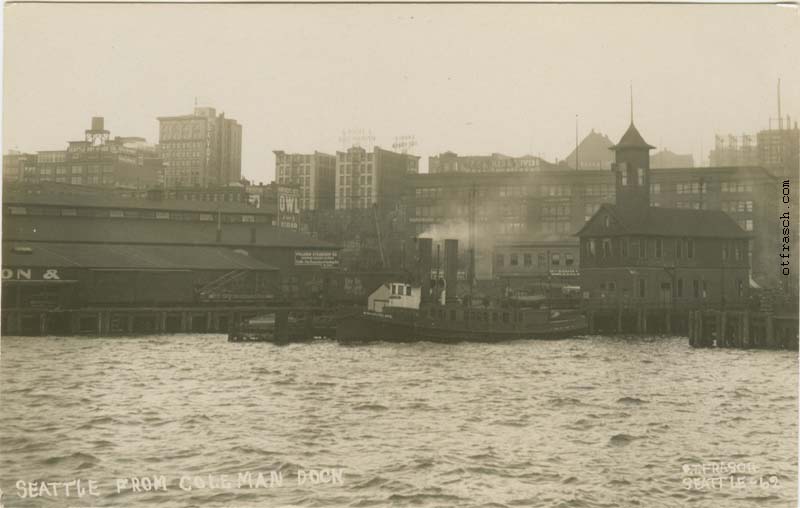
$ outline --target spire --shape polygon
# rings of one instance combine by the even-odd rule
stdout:
[[[632,80],[630,83],[630,122],[632,126],[634,122],[634,106],[633,95],[633,91]]]

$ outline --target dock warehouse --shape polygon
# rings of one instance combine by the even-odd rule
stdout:
[[[116,219],[91,217],[37,216],[6,216],[3,225],[3,242],[42,242],[105,245],[211,247],[223,247],[231,249],[279,270],[279,292],[282,298],[296,300],[314,297],[322,291],[331,270],[338,267],[338,246],[296,232],[267,224],[229,223],[159,220]]]
[[[252,312],[260,304],[275,300],[278,289],[278,269],[227,247],[39,242],[9,241],[3,241],[2,334],[30,335],[89,333],[124,333],[225,331],[239,312]]]

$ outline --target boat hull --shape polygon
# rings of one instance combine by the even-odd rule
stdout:
[[[379,316],[373,313],[364,314],[345,318],[338,323],[336,330],[336,339],[341,342],[359,342],[378,341],[401,342],[427,341],[438,342],[498,342],[527,339],[550,340],[567,338],[587,332],[586,319],[582,316],[575,316],[565,320],[555,321],[525,329],[472,329],[462,326],[447,327],[415,320],[399,320],[389,316]]]

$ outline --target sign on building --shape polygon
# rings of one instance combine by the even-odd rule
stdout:
[[[326,268],[333,268],[339,266],[338,252],[334,250],[315,250],[301,251],[295,251],[295,266],[312,266]]]
[[[279,227],[295,230],[298,230],[300,207],[300,190],[295,187],[279,186],[277,188],[278,210],[278,217],[277,222]]]

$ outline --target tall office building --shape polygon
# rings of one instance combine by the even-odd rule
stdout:
[[[210,107],[196,107],[193,114],[168,117],[159,117],[160,131],[159,138],[160,150],[165,166],[165,186],[205,186],[224,185],[239,182],[241,177],[242,126],[234,119],[225,118],[224,113],[217,115],[215,109]]]
[[[334,208],[336,160],[335,156],[316,151],[310,154],[290,154],[276,149],[275,153],[275,179],[278,184],[298,186],[299,192],[299,210],[333,209]]]
[[[407,174],[418,174],[419,156],[394,152],[375,147],[371,153],[355,145],[344,152],[337,152],[336,161],[336,186],[335,209],[360,209],[370,208],[374,205],[386,210],[396,207],[400,202],[408,184]]]

